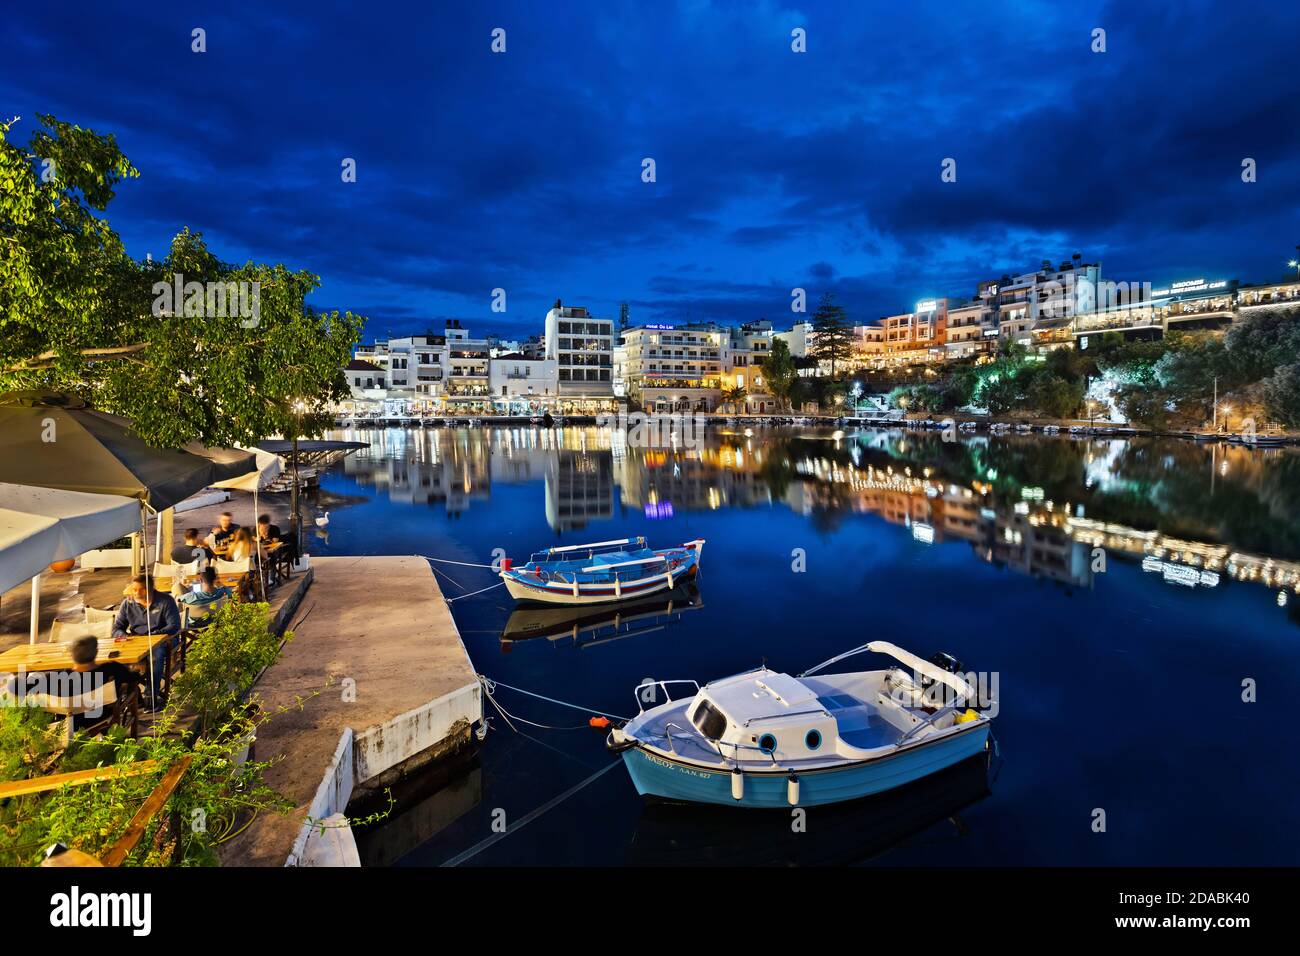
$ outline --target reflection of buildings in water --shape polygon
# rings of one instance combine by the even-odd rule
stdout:
[[[647,514],[660,513],[670,506],[676,510],[709,510],[727,507],[750,507],[773,502],[771,491],[759,472],[761,457],[732,446],[707,449],[630,449],[620,465],[620,484],[623,502],[644,509]]]
[[[545,504],[547,520],[552,530],[561,531],[584,528],[590,521],[612,518],[614,511],[614,481],[612,460],[607,452],[599,450],[591,452],[560,450],[551,453],[545,475]]]
[[[452,431],[407,431],[387,430],[366,435],[372,446],[344,460],[343,472],[361,483],[385,491],[390,500],[411,504],[427,504],[443,501],[448,513],[458,514],[467,510],[471,501],[487,501],[490,497],[491,458],[486,444],[481,437]]]

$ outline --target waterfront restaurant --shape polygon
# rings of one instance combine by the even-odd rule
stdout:
[[[1235,313],[1238,283],[1236,279],[1215,279],[1195,278],[1172,283],[1168,286],[1140,294],[1137,301],[1117,304],[1075,318],[1073,335],[1079,348],[1087,348],[1089,337],[1111,332],[1118,332],[1132,338],[1161,338],[1172,328],[1186,329],[1219,327],[1232,321]]]

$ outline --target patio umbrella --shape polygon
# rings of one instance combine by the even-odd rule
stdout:
[[[253,449],[256,461],[255,469],[240,477],[217,482],[214,486],[219,488],[251,491],[253,495],[253,528],[257,528],[258,502],[259,490],[280,474],[282,469],[280,456],[260,449]],[[258,564],[263,596],[265,596],[265,572],[261,562],[259,549],[259,559]]]
[[[52,562],[74,558],[86,551],[132,533],[139,524],[139,503],[124,497],[73,492],[0,483],[0,595],[29,578],[32,586],[31,641],[35,643],[39,622],[40,574]]]
[[[215,449],[193,444],[184,449],[159,449],[150,446],[132,432],[129,420],[87,407],[80,398],[47,391],[23,391],[0,396],[0,482],[135,498],[156,511],[164,510],[216,482],[250,473],[256,466],[254,454],[241,449]]]

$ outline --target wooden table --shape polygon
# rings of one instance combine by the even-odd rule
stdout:
[[[235,574],[221,574],[217,576],[217,586],[223,586],[232,589],[236,594],[240,593],[244,585],[246,575],[242,573]],[[161,593],[170,593],[173,583],[173,578],[160,576],[154,579],[154,588]],[[196,574],[182,577],[181,582],[183,588],[187,589],[199,581],[201,576]]]
[[[72,642],[17,645],[0,654],[0,673],[71,670],[76,666],[71,656]],[[169,635],[129,636],[120,640],[99,640],[95,665],[102,665],[113,661],[132,667],[147,667],[147,658],[152,648],[160,642],[171,639]]]

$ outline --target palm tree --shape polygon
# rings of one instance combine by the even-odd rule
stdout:
[[[723,403],[731,408],[732,412],[735,413],[739,411],[738,404],[743,403],[748,394],[747,389],[743,386],[734,386],[736,387],[724,388],[722,394]]]

